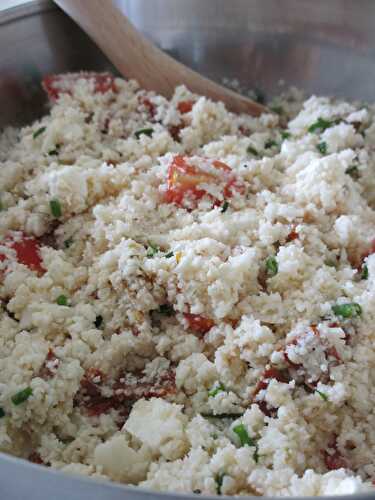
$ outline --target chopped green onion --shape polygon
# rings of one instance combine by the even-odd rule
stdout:
[[[270,107],[271,111],[275,112],[275,113],[280,115],[284,114],[284,110],[282,106],[279,105],[275,105]]]
[[[221,382],[212,389],[208,392],[208,396],[211,397],[215,397],[218,393],[227,391],[226,390],[225,387]]]
[[[94,323],[96,328],[99,329],[103,322],[103,317],[101,315],[97,315],[95,320]]]
[[[278,264],[276,258],[273,256],[269,256],[266,260],[265,264],[266,266],[267,275],[271,277],[275,276],[278,272]]]
[[[283,140],[288,139],[291,137],[291,133],[287,131],[282,131],[281,134],[281,136]]]
[[[318,143],[316,147],[319,152],[324,155],[327,154],[327,143],[323,141],[323,142]]]
[[[174,253],[173,251],[168,252],[170,253],[165,254],[165,258],[169,259],[169,258],[173,257]]]
[[[134,134],[137,139],[139,139],[141,135],[145,135],[149,137],[152,137],[154,131],[153,128],[144,128],[136,131],[135,134]]]
[[[0,418],[3,418],[5,415],[5,413],[4,409],[0,407]]]
[[[40,128],[36,131],[33,133],[33,139],[35,139],[39,136],[45,132],[46,128],[47,127],[42,127]]]
[[[159,306],[158,313],[169,317],[173,315],[174,314],[174,310],[172,305],[168,304],[163,304]]]
[[[17,406],[21,404],[27,400],[32,394],[32,392],[33,392],[31,387],[28,387],[20,391],[11,397],[11,402],[12,400],[13,404]]]
[[[224,201],[224,202],[221,208],[221,213],[225,213],[227,210],[229,206],[229,202],[228,201]]]
[[[322,132],[331,127],[336,123],[333,121],[326,120],[320,117],[318,120],[308,127],[308,132],[313,133],[317,131],[321,131]]]
[[[257,150],[253,147],[250,144],[247,148],[247,153],[252,154],[255,156],[258,156],[259,154]]]
[[[345,173],[351,176],[354,180],[358,180],[360,176],[359,177],[359,173],[358,166],[351,166],[346,169]]]
[[[336,305],[332,306],[332,310],[333,312],[336,316],[340,316],[344,318],[353,318],[361,315],[362,314],[362,310],[361,306],[357,303],[345,303],[347,304]]]
[[[68,239],[64,241],[64,247],[67,249],[71,247],[69,246],[71,246],[73,242],[73,238],[72,237],[68,238]]]
[[[234,433],[238,436],[241,444],[241,446],[249,445],[250,446],[255,446],[256,444],[255,440],[249,436],[244,424],[240,424],[232,428]]]
[[[223,479],[225,475],[224,473],[217,475],[215,480],[216,484],[216,490],[218,495],[221,495],[221,490],[223,483]]]
[[[66,296],[65,295],[61,295],[57,297],[56,302],[58,305],[63,306],[67,306],[68,304],[68,300]]]
[[[50,200],[49,204],[52,215],[56,218],[58,218],[62,216],[62,211],[60,201],[55,199],[56,200]]]
[[[264,147],[265,149],[269,149],[275,146],[278,146],[277,142],[273,140],[269,140],[265,143]]]
[[[361,278],[363,280],[367,280],[368,278],[369,273],[368,271],[368,267],[369,266],[365,265],[362,267]]]
[[[328,401],[328,396],[324,393],[318,390],[315,391],[324,401]]]
[[[151,243],[149,243],[149,247],[148,247],[146,255],[150,258],[154,257],[160,250],[157,246]]]

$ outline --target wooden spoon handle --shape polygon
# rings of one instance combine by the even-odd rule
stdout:
[[[236,113],[245,113],[255,116],[267,111],[265,107],[226,88],[204,77],[170,57],[151,43],[139,32],[132,25],[121,11],[114,4],[112,0],[55,0],[56,4],[60,6],[96,43],[124,77],[136,79],[145,90],[153,90],[168,98],[172,96],[176,85],[185,84],[191,91],[200,95],[204,95],[215,101],[223,101],[228,109]]]

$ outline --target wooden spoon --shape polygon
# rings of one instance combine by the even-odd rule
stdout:
[[[228,109],[236,113],[244,113],[256,116],[268,111],[264,106],[250,99],[244,97],[206,78],[175,60],[156,47],[135,29],[124,14],[116,6],[112,0],[55,0],[55,3],[63,9],[96,43],[124,77],[136,79],[145,90],[153,90],[168,98],[172,96],[176,86],[183,84],[187,86],[189,90],[200,95],[204,95],[215,101],[222,101]]]

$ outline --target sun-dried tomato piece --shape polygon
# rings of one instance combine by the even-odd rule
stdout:
[[[181,101],[177,104],[177,108],[181,114],[184,114],[189,112],[192,110],[194,103],[194,101],[192,100],[184,100],[186,101]]]
[[[292,226],[291,230],[286,239],[287,242],[290,242],[295,240],[299,238],[299,235],[297,231],[296,230],[296,225],[292,225]]]
[[[43,86],[51,101],[56,101],[62,93],[71,94],[74,86],[78,80],[83,79],[91,81],[94,83],[94,93],[105,93],[111,90],[116,92],[116,89],[113,75],[107,72],[100,73],[92,72],[81,72],[79,73],[70,73],[54,75],[46,75],[43,79]]]
[[[358,271],[362,271],[363,269],[365,259],[374,253],[375,253],[375,237],[368,246],[366,250],[362,251],[361,249],[355,248],[348,252],[348,259],[352,267],[358,270]]]
[[[55,355],[54,351],[50,348],[48,351],[46,358],[38,373],[38,377],[42,378],[45,380],[52,378],[55,374],[60,362],[59,358]]]
[[[321,450],[323,455],[325,464],[328,470],[336,470],[342,468],[347,468],[348,466],[347,462],[338,449],[337,436],[333,435],[327,444],[327,450]]]
[[[167,370],[151,380],[147,378],[141,373],[131,374],[131,373],[120,376],[115,380],[107,380],[105,375],[99,370],[91,367],[85,374],[81,381],[79,390],[75,397],[74,402],[75,406],[83,407],[89,416],[97,416],[108,412],[112,409],[118,410],[121,422],[126,420],[134,403],[141,398],[164,397],[175,393],[176,389],[175,382],[175,373],[171,370]]]
[[[251,134],[251,130],[250,129],[245,127],[241,125],[238,128],[238,129],[241,134],[242,135],[246,137],[247,137]]]
[[[37,451],[32,451],[28,457],[28,460],[34,464],[43,465],[47,467],[49,467],[52,465],[48,462],[44,462],[40,455]]]
[[[279,368],[271,367],[266,369],[263,373],[261,378],[257,384],[254,391],[252,398],[254,403],[258,404],[260,409],[266,416],[270,417],[274,417],[277,412],[277,408],[272,407],[264,400],[258,400],[256,397],[260,391],[267,389],[270,382],[273,378],[279,382],[286,383],[290,382],[290,377],[287,371],[278,369]]]
[[[204,334],[208,332],[214,325],[214,321],[211,319],[197,314],[185,313],[184,317],[186,320],[190,329],[199,334]]]
[[[154,118],[156,114],[156,106],[148,97],[144,96],[140,96],[138,99],[141,105],[144,105],[148,112],[151,118]]]
[[[177,125],[173,125],[169,126],[168,130],[172,138],[177,142],[181,142],[180,131],[185,127],[184,124],[181,123]]]
[[[40,242],[35,238],[23,234],[19,235],[11,235],[6,237],[5,241],[1,244],[12,249],[16,252],[16,258],[18,262],[28,267],[28,268],[41,274],[45,272],[44,268],[42,266],[42,261],[40,253]],[[7,257],[5,255],[0,253],[0,261],[4,261]]]

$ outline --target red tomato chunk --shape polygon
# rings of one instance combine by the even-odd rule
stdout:
[[[222,191],[224,199],[232,196],[234,189],[242,193],[243,187],[237,181],[229,166],[222,162],[217,160],[201,160],[208,162],[208,164],[217,170],[212,172],[204,170],[189,162],[189,158],[181,155],[176,155],[173,160],[168,169],[167,184],[167,189],[164,197],[166,202],[175,204],[181,207],[192,202],[197,201],[207,194],[206,190],[199,186],[203,184],[214,184],[218,185],[222,184]],[[215,198],[213,202],[219,202]]]
[[[38,240],[34,238],[24,235],[19,236],[21,237],[16,237],[12,236],[8,237],[2,244],[14,250],[15,249],[17,262],[25,265],[30,269],[39,273],[43,273],[45,271],[42,265],[42,260],[40,254],[40,245]],[[6,257],[0,253],[0,261],[4,261]]]
[[[55,75],[48,75],[43,78],[43,86],[51,101],[56,101],[62,93],[71,94],[75,83],[80,79],[90,80],[94,82],[94,92],[99,93],[105,93],[111,90],[116,91],[114,80],[114,76],[109,73],[82,72],[78,73],[71,73]]]

